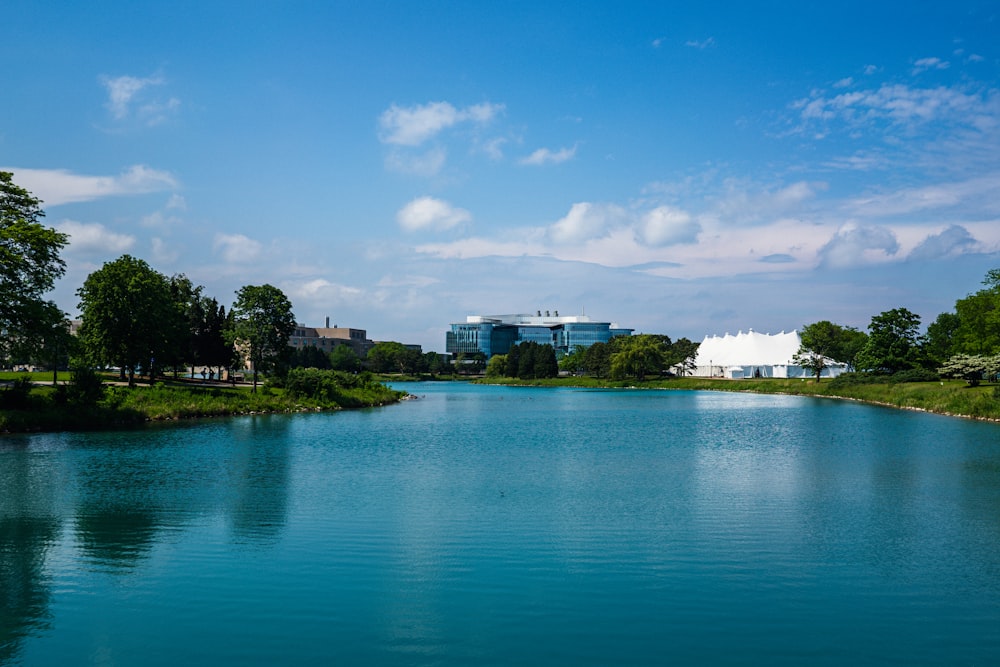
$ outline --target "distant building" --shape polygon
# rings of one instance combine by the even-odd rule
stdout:
[[[366,330],[334,326],[330,328],[330,320],[326,318],[325,327],[310,327],[298,323],[289,339],[289,347],[301,348],[309,346],[316,347],[326,352],[330,352],[338,345],[349,345],[359,358],[364,358],[370,349],[374,346],[374,342],[368,339]]]
[[[537,311],[535,315],[526,314],[496,315],[485,316],[477,315],[468,316],[465,323],[453,323],[446,335],[446,352],[450,354],[467,354],[482,353],[488,358],[498,354],[506,354],[513,345],[528,341],[551,345],[558,354],[567,354],[579,348],[585,348],[597,342],[606,343],[616,336],[632,334],[633,330],[619,327],[616,323],[592,321],[587,315],[560,316],[558,312]]]

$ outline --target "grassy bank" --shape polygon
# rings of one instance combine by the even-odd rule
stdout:
[[[818,383],[813,380],[791,379],[751,379],[733,380],[702,378],[678,378],[649,380],[641,382],[633,380],[617,381],[583,377],[571,377],[543,380],[522,380],[507,378],[490,378],[476,381],[481,383],[529,386],[554,386],[600,388],[624,388],[725,391],[798,395],[849,399],[898,408],[921,410],[941,414],[988,420],[1000,420],[1000,404],[995,385],[968,386],[962,380],[945,380],[938,382],[858,383],[823,380]]]
[[[282,413],[382,406],[399,401],[405,395],[376,382],[363,382],[354,387],[338,387],[335,393],[313,397],[295,396],[281,389],[260,387],[255,394],[248,386],[204,385],[195,383],[166,381],[148,385],[105,387],[103,398],[94,404],[86,405],[75,404],[61,395],[64,391],[48,385],[35,385],[26,396],[18,398],[14,406],[9,399],[0,411],[0,433],[81,430],[93,430],[138,425],[146,422],[263,413]]]

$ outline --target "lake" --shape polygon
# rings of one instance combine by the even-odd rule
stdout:
[[[327,664],[402,665],[881,665],[1000,664],[1000,426],[832,400],[713,392],[541,389],[427,383],[397,385],[421,398],[376,410],[231,418],[102,433],[0,437],[0,665],[304,665]]]

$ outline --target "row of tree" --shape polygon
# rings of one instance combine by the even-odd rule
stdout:
[[[557,363],[555,353],[551,345],[525,342],[512,346],[508,354],[495,356],[490,359],[485,372],[489,376],[502,376],[526,379],[554,377],[561,371],[573,374],[584,374],[599,378],[611,377],[617,379],[634,378],[641,381],[649,376],[669,374],[684,374],[693,368],[698,345],[685,338],[673,341],[666,335],[640,334],[633,336],[616,336],[606,343],[598,342],[586,347],[576,348]]]
[[[824,321],[806,325],[801,332],[801,348],[793,361],[813,371],[816,377],[833,361],[846,364],[854,371],[886,375],[909,371],[928,370],[952,377],[962,377],[972,382],[997,375],[994,360],[1000,353],[1000,268],[988,272],[983,282],[984,288],[956,301],[954,312],[941,313],[927,328],[925,333],[920,333],[921,317],[905,308],[892,309],[873,316],[866,332]]]

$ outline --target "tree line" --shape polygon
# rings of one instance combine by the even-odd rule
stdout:
[[[984,288],[957,300],[954,311],[943,312],[920,334],[921,317],[905,308],[895,308],[872,316],[866,332],[827,321],[822,321],[804,326],[801,332],[801,348],[793,361],[814,372],[818,380],[821,372],[833,362],[845,363],[851,370],[874,376],[891,376],[904,374],[914,378],[935,379],[937,375],[966,379],[972,385],[986,379],[995,379],[1000,370],[1000,269],[993,269],[987,273],[982,283]]]
[[[607,342],[596,342],[587,347],[577,347],[557,362],[552,345],[524,342],[514,345],[506,355],[496,355],[488,361],[486,376],[528,379],[556,377],[561,372],[602,378],[643,380],[650,376],[683,375],[693,369],[698,344],[684,338],[672,342],[669,336],[658,334],[641,334],[632,336],[616,336]]]

